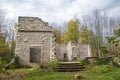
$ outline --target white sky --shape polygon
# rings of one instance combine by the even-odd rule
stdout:
[[[72,18],[76,15],[79,19],[80,18],[85,15],[89,15],[93,10],[98,9],[99,9],[106,12],[111,16],[119,16],[120,14],[120,0],[2,0],[4,4],[4,6],[8,13],[7,12],[7,17],[11,19],[13,19],[17,21],[19,15],[20,16],[27,16],[38,17],[47,22],[52,23],[60,24],[67,21]]]

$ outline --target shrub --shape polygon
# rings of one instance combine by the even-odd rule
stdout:
[[[19,65],[13,64],[12,63],[9,67],[9,69],[27,69],[32,67],[26,66]]]
[[[103,74],[104,73],[108,73],[113,71],[113,67],[108,65],[101,65],[100,67],[102,68],[97,67],[99,68],[98,71],[99,72]]]
[[[87,65],[87,64],[86,60],[73,60],[73,62],[79,62],[80,65]]]
[[[113,61],[112,58],[104,57],[106,58],[99,58],[97,59],[97,63],[95,64],[101,64],[99,65],[104,64],[111,64],[111,66]]]
[[[90,65],[90,67],[89,72],[94,73],[95,75],[95,73],[99,74],[103,74],[107,73],[112,72],[114,71],[114,67],[113,67],[109,65],[97,65],[95,66],[93,65],[92,69]]]
[[[0,56],[0,73],[3,72],[5,72],[5,66],[6,62],[4,61],[3,60]]]
[[[47,62],[45,63],[40,65],[41,68],[43,69],[47,69],[47,71],[54,71],[54,70],[57,66],[58,62],[56,61],[49,61],[51,62]]]
[[[120,67],[120,57],[117,57],[113,58],[113,63],[115,67]]]

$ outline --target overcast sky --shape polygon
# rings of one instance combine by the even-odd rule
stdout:
[[[80,18],[85,15],[86,15],[90,14],[93,10],[98,9],[108,12],[109,15],[112,16],[119,16],[120,14],[120,0],[3,0],[4,6],[6,9],[8,13],[7,12],[7,17],[13,19],[15,19],[17,21],[18,16],[26,16],[39,17],[43,20],[47,22],[51,23],[55,22],[54,23],[60,24],[67,21],[75,16],[75,15]]]

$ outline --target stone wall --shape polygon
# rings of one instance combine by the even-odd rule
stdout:
[[[72,49],[72,58],[70,59],[75,59],[73,58],[80,59],[85,59],[85,57],[90,57],[89,53],[92,53],[90,52],[89,51],[89,47],[88,46],[90,45],[79,43],[71,43]],[[68,53],[69,55],[69,50]],[[68,47],[69,47],[69,46],[68,45]]]
[[[77,46],[76,47],[75,50],[73,48],[73,55],[76,54],[77,55],[77,59],[85,59],[86,57],[90,57],[92,56],[88,54],[91,54],[90,48],[88,44],[84,44],[80,43],[78,44],[77,45],[75,44],[73,44]],[[90,52],[89,53],[89,51],[90,51]]]
[[[30,49],[33,48],[38,47],[38,49],[41,49],[39,54],[37,57],[37,59],[39,55],[39,60],[38,62],[42,63],[55,60],[57,59],[63,61],[64,59],[64,53],[68,53],[67,54],[68,61],[70,61],[75,58],[80,59],[84,59],[86,57],[90,57],[90,49],[89,45],[78,43],[77,44],[70,42],[67,44],[59,44],[55,43],[55,38],[53,33],[52,32],[52,27],[48,25],[49,24],[36,17],[19,17],[18,24],[18,30],[16,44],[16,56],[20,57],[19,58],[19,60],[20,64],[25,65],[31,65],[30,58],[30,52],[31,54]]]
[[[65,60],[64,59],[64,53],[67,53],[67,45],[66,47],[67,44],[62,43],[60,44],[56,43],[56,47],[55,47],[57,59],[61,61]]]
[[[19,24],[18,28],[19,32],[20,30],[23,31],[21,30],[28,31],[52,31],[52,27],[48,25],[48,23],[41,20],[40,18],[36,17],[19,17],[18,22],[18,26]]]
[[[41,19],[34,17],[19,17],[18,26],[17,40],[16,43],[16,54],[19,58],[21,64],[26,65],[26,63],[30,63],[30,48],[32,47],[36,47],[36,46],[41,48],[40,59],[41,64],[42,62],[46,62],[54,59],[54,45],[55,47],[54,40],[54,36],[52,32],[52,28],[46,23],[41,20]]]
[[[87,57],[91,57],[90,53],[91,55],[91,53],[89,45],[80,43],[74,43],[70,42],[66,44],[61,43],[63,44],[57,44],[56,48],[56,52],[57,54],[58,60],[64,60],[64,53],[68,53],[67,54],[68,61],[70,61],[74,59],[80,59],[78,60],[82,59],[85,59]]]

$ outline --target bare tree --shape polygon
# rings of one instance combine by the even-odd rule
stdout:
[[[86,25],[90,28],[88,29],[91,29],[94,34],[92,35],[94,35],[92,41],[90,42],[93,42],[94,48],[92,49],[96,48],[97,50],[96,54],[97,52],[99,56],[103,56],[102,55],[100,51],[101,46],[107,46],[105,45],[106,41],[105,43],[105,37],[114,35],[114,30],[116,25],[120,24],[120,19],[118,18],[112,18],[107,15],[107,13],[97,10],[93,11],[93,14],[85,17],[83,19],[83,23],[81,24]]]
[[[10,56],[8,56],[9,60],[11,60],[13,56],[13,54],[14,42],[13,44],[15,37],[13,36],[15,36],[13,22],[12,21],[6,18],[6,10],[4,8],[4,3],[3,5],[2,1],[0,1],[0,34],[3,34],[5,39],[5,43],[8,44],[9,50],[8,54],[6,54]],[[12,47],[9,47],[10,46]],[[10,54],[9,55],[9,53],[10,53]]]
[[[6,18],[6,10],[4,8],[4,3],[3,5],[2,1],[0,1],[0,33],[3,33],[6,40],[12,39],[11,38],[14,26],[13,28],[13,22],[10,20]]]
[[[5,25],[5,11],[3,7],[2,1],[0,1],[0,32],[2,32],[2,29]]]

